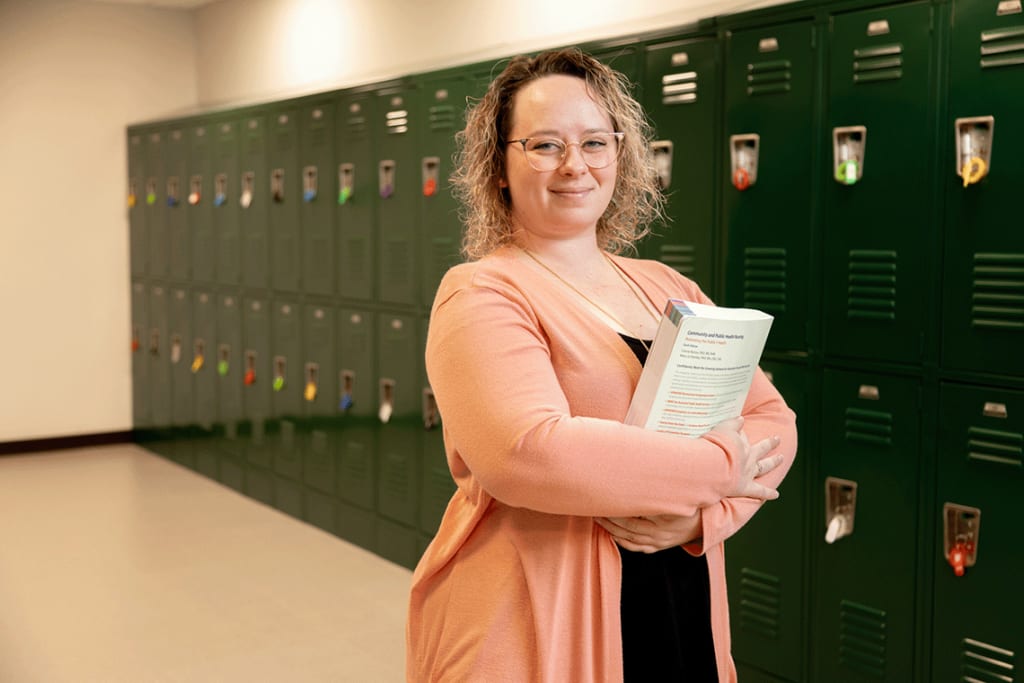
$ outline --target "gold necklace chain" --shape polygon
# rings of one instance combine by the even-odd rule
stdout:
[[[619,319],[589,297],[583,292],[561,276],[554,270],[542,261],[529,250],[524,247],[519,248],[535,262],[552,275],[564,285],[574,292],[593,307],[619,326],[619,328],[628,334],[627,328]],[[649,305],[639,294],[618,267],[606,253],[602,252],[605,259],[644,309],[652,318],[657,325],[661,320],[654,314]],[[646,351],[650,352],[650,346],[643,339],[638,339]]]

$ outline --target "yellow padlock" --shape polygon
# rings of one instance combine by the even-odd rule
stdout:
[[[310,381],[306,385],[304,395],[306,401],[311,402],[315,400],[317,395],[317,386],[315,382]]]
[[[191,367],[191,373],[197,373],[203,367],[204,361],[204,356],[201,354],[197,354],[194,358]]]
[[[965,188],[980,181],[987,173],[987,163],[981,157],[972,157],[968,163],[964,165],[961,171],[963,178],[963,185]]]

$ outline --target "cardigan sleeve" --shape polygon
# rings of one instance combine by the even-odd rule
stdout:
[[[621,516],[667,514],[695,514],[698,509],[718,504],[739,475],[737,461],[728,444],[713,433],[695,440],[653,432],[613,420],[573,415],[552,364],[547,339],[527,300],[514,286],[497,283],[474,284],[469,276],[441,285],[431,318],[426,351],[427,372],[443,419],[450,461],[461,490],[473,498],[482,492],[507,505],[547,513],[588,516]]]

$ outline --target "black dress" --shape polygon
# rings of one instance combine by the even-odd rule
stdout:
[[[633,552],[619,547],[622,563],[621,613],[624,669],[624,680],[629,683],[679,682],[714,683],[718,680],[711,626],[709,574],[705,556],[694,557],[680,547],[674,547],[651,554]],[[643,365],[647,357],[647,350],[639,340],[621,335]]]

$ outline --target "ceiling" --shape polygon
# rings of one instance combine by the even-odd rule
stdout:
[[[115,4],[138,5],[154,7],[181,9],[191,9],[210,4],[218,0],[76,0],[80,2],[97,2],[107,4]]]

